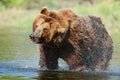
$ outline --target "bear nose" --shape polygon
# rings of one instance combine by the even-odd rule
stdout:
[[[32,39],[34,39],[34,35],[32,34],[28,36]]]

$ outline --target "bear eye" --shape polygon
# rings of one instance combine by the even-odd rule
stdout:
[[[49,30],[46,28],[44,28],[43,31],[46,32]]]

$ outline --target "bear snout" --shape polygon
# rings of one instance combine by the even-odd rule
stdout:
[[[33,34],[34,37],[39,37],[40,39],[41,35],[41,31],[38,29],[36,29]]]
[[[36,35],[32,34],[30,34],[29,37],[33,42],[37,44],[42,43],[46,42],[45,41],[45,38],[43,37],[37,37]]]
[[[41,36],[40,32],[42,32],[40,30],[36,29],[33,33],[29,35],[30,39],[34,40],[36,38],[40,38]]]
[[[34,35],[32,34],[30,34],[29,37],[30,39],[34,39]]]
[[[29,37],[33,42],[38,43],[39,42],[39,38],[34,35],[35,34],[30,34]]]

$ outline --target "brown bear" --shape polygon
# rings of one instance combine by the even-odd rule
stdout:
[[[48,69],[57,69],[58,67],[58,59],[60,58],[64,60],[69,65],[69,69],[72,70],[80,71],[83,70],[94,70],[98,69],[102,70],[107,68],[109,64],[109,62],[112,56],[113,48],[113,44],[112,40],[101,21],[100,18],[92,16],[83,16],[77,15],[72,11],[68,9],[62,9],[58,11],[49,11],[48,8],[42,8],[39,15],[36,17],[33,23],[33,32],[30,36],[31,40],[35,43],[39,44],[40,50],[40,65],[41,67],[45,67]]]

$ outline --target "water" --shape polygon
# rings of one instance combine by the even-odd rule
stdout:
[[[60,68],[58,70],[52,71],[46,71],[40,68],[38,64],[39,58],[39,50],[38,45],[32,43],[29,39],[29,37],[28,37],[31,31],[25,29],[22,30],[16,27],[6,27],[4,28],[0,27],[0,80],[120,80],[120,60],[119,55],[120,57],[119,51],[120,53],[119,46],[120,45],[113,45],[115,46],[115,50],[113,55],[113,59],[111,60],[111,64],[108,70],[104,71],[100,71],[94,72],[90,71],[82,72],[78,72],[68,71],[68,67],[63,60],[59,60],[59,64]]]
[[[27,79],[31,78],[29,79],[42,80],[120,80],[120,74],[119,72],[120,68],[116,68],[115,72],[113,67],[113,69],[110,69],[113,71],[109,71],[93,72],[75,72],[63,70],[63,67],[65,66],[61,66],[61,69],[54,71],[49,71],[41,70],[36,63],[37,62],[23,61],[12,61],[10,62],[1,62],[0,65],[0,75],[1,77],[6,75],[13,76],[12,79],[16,79],[17,78],[14,76],[19,76],[27,80]]]

